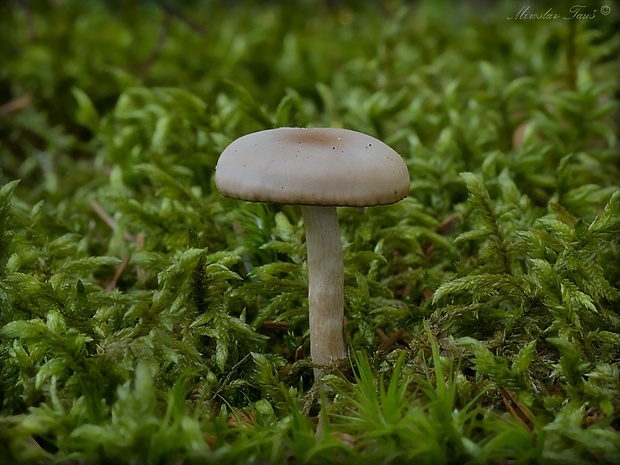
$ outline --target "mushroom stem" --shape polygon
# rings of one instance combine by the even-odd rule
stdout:
[[[309,299],[309,319],[311,354],[312,361],[319,365],[328,365],[332,360],[345,358],[346,354],[343,336],[344,298],[344,269],[343,256],[336,207],[330,206],[301,206],[306,230],[306,241],[308,261]],[[316,378],[320,377],[323,369],[315,368],[314,373]]]

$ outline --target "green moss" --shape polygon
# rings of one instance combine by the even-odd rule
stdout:
[[[620,162],[618,142],[618,11],[601,2],[588,7],[593,19],[514,19],[523,5],[511,1],[495,7],[456,6],[443,2],[297,2],[296,6],[250,2],[244,6],[213,3],[23,2],[0,5],[0,47],[4,64],[0,78],[0,456],[14,464],[107,463],[123,464],[234,463],[616,463],[620,461],[620,316]],[[336,126],[365,132],[385,140],[403,156],[412,177],[410,196],[395,206],[339,209],[345,260],[345,335],[351,361],[326,369],[323,384],[314,383],[309,353],[304,225],[297,207],[242,203],[221,197],[214,187],[213,174],[219,154],[232,140],[248,132],[280,126]],[[551,3],[530,12],[570,15],[564,6]]]

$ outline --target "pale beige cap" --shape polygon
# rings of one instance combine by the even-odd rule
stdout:
[[[216,166],[215,181],[217,189],[225,196],[237,199],[281,204],[323,206],[368,206],[394,203],[407,196],[410,184],[409,172],[401,156],[386,144],[373,137],[352,130],[329,128],[278,128],[249,134],[234,141],[223,151]]]

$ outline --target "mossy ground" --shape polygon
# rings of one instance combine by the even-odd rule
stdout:
[[[620,463],[620,292],[619,7],[592,1],[575,14],[564,3],[540,2],[521,15],[521,3],[456,5],[449,2],[273,2],[89,2],[11,1],[0,8],[0,462],[36,464],[399,463]],[[345,255],[346,338],[350,361],[326,369],[323,391],[314,381],[308,356],[307,285],[303,221],[297,207],[250,204],[223,198],[213,187],[213,170],[219,154],[235,137],[277,126],[343,126],[383,139],[404,157],[412,178],[410,197],[390,207],[339,209]]]

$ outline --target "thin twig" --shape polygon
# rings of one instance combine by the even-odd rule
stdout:
[[[508,390],[501,386],[498,387],[503,397],[503,403],[510,414],[526,429],[531,432],[533,431],[535,424],[535,417],[527,407],[518,400],[517,395],[513,392]]]
[[[116,288],[119,279],[129,263],[131,257],[129,253],[125,253],[121,262],[117,267],[114,275],[111,281],[107,283],[106,288],[107,291],[111,291]],[[117,223],[96,200],[91,200],[91,206],[98,216],[114,231],[117,227]],[[125,240],[135,244],[136,251],[143,249],[145,242],[145,236],[144,232],[141,232],[135,237],[125,230],[123,234]],[[145,270],[141,267],[137,267],[136,272],[138,280],[144,278],[145,274]]]
[[[195,32],[200,35],[204,35],[205,31],[203,27],[199,24],[195,22],[190,19],[179,10],[173,7],[163,0],[159,0],[157,3],[167,14],[175,18],[180,21],[186,25]]]
[[[146,78],[151,68],[156,60],[160,54],[168,34],[169,26],[171,19],[170,15],[166,10],[160,27],[156,43],[151,53],[143,65],[142,70],[140,74],[143,81]]]
[[[377,348],[380,351],[385,351],[398,341],[399,341],[405,332],[404,328],[398,328],[395,332],[388,336],[379,328],[377,328],[376,332],[381,337],[382,341]]]
[[[214,401],[223,391],[228,385],[238,369],[242,365],[252,356],[251,352],[247,353],[242,359],[233,366],[222,383],[218,389],[211,398],[210,403],[212,404]]]
[[[162,51],[163,47],[168,35],[171,19],[174,18],[180,21],[201,36],[205,33],[204,28],[199,24],[191,20],[179,10],[173,7],[163,0],[159,0],[157,3],[164,13],[164,14],[156,42],[149,56],[146,60],[142,68],[140,75],[143,80],[146,78],[150,70]]]
[[[100,218],[113,230],[117,229],[117,224],[113,217],[108,214],[105,210],[96,200],[91,200],[91,207]],[[123,236],[126,241],[131,242],[135,242],[136,238],[128,232],[124,230]]]
[[[127,266],[129,262],[130,257],[129,253],[125,253],[122,260],[117,267],[114,275],[111,281],[108,282],[105,287],[106,291],[110,292],[116,288],[119,279]]]
[[[263,329],[280,330],[284,331],[288,330],[289,326],[288,322],[280,321],[266,320],[261,324],[261,328]]]
[[[3,115],[18,111],[26,107],[31,103],[32,99],[32,94],[26,94],[22,96],[8,102],[0,106],[0,115]]]

